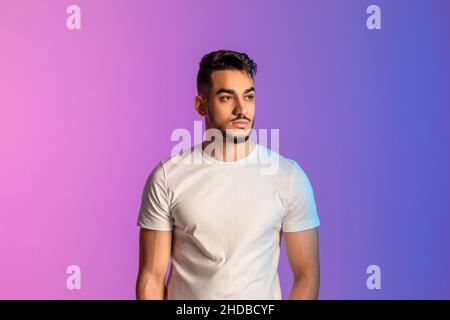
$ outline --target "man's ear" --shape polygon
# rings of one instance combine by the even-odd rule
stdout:
[[[194,105],[197,112],[202,116],[206,115],[207,113],[206,102],[203,96],[195,96],[194,101]]]

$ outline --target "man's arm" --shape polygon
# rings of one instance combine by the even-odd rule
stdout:
[[[171,254],[172,240],[172,231],[160,231],[141,228],[140,232],[139,247],[139,270],[136,285],[136,299],[141,300],[145,299],[158,300],[163,300],[165,296],[165,278],[169,264]]]
[[[284,232],[284,236],[286,251],[289,263],[293,273],[294,281],[292,289],[288,299],[291,300],[313,300],[317,299],[319,294],[320,278],[319,251],[319,240],[317,227],[309,230],[294,232]]]

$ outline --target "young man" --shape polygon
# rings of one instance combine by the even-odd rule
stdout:
[[[317,228],[320,224],[317,212],[312,188],[307,176],[296,161],[284,157],[249,138],[255,119],[255,87],[253,78],[256,71],[256,65],[246,54],[232,51],[220,50],[205,55],[201,61],[197,79],[198,94],[195,98],[195,110],[204,117],[206,130],[215,130],[221,134],[210,141],[206,139],[178,157],[173,156],[158,163],[149,176],[144,187],[138,221],[140,228],[140,247],[139,270],[136,287],[137,299],[282,299],[279,278],[277,270],[282,232],[284,236],[287,255],[294,277],[289,299],[318,299],[320,275],[319,266],[319,244]],[[261,174],[262,162],[257,160],[268,154],[278,162],[278,169],[271,174]],[[165,279],[171,257],[172,266],[166,287]],[[182,162],[187,159],[200,159],[203,161]]]

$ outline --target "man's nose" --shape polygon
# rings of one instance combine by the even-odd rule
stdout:
[[[243,103],[239,100],[237,100],[235,106],[234,113],[237,115],[242,114],[246,115],[248,112],[247,108],[246,108],[244,103]]]

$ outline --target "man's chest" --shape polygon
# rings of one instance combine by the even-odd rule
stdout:
[[[286,192],[275,180],[258,175],[253,172],[241,172],[230,170],[203,177],[202,174],[192,175],[190,180],[184,180],[174,189],[173,202],[171,213],[174,220],[174,226],[180,230],[195,230],[213,235],[226,233],[238,237],[243,234],[258,236],[266,232],[270,234],[280,228],[283,215],[286,209],[287,201]]]

